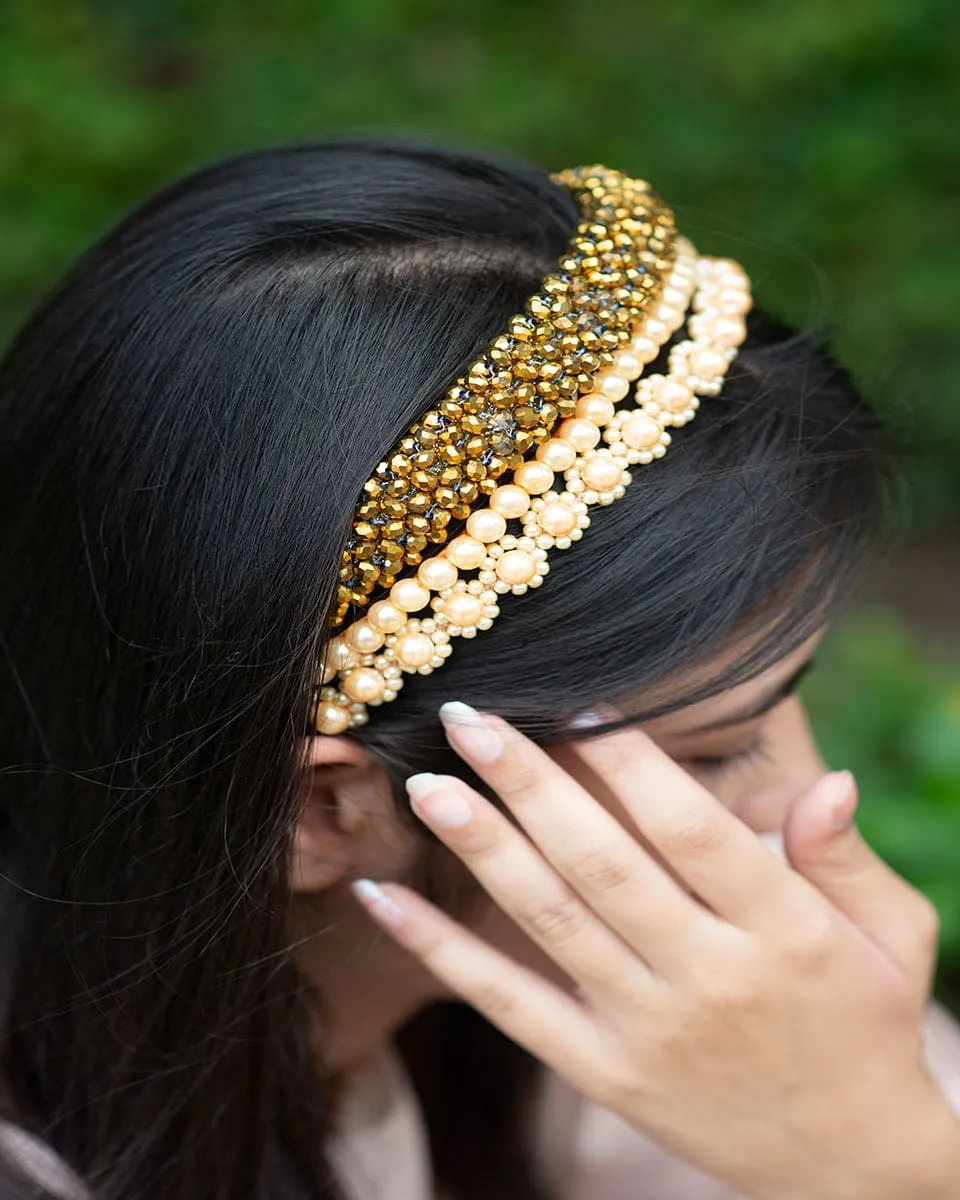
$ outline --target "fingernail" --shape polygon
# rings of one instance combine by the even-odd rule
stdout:
[[[457,828],[466,825],[472,817],[472,807],[467,797],[450,788],[441,777],[431,773],[421,773],[407,778],[406,786],[413,811],[429,824],[443,828]]]
[[[854,778],[849,769],[830,773],[822,780],[820,786],[822,790],[821,800],[831,811],[834,830],[840,832],[851,827],[857,806],[857,796]]]
[[[403,924],[405,917],[404,910],[375,883],[369,879],[361,878],[350,883],[350,889],[371,917],[387,927],[395,928]]]
[[[469,759],[482,764],[490,763],[499,758],[503,750],[503,741],[497,732],[489,726],[483,715],[465,703],[455,701],[444,703],[438,711],[448,737],[455,749]]]

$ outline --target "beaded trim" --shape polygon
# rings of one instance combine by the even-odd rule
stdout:
[[[629,341],[631,328],[655,304],[675,256],[675,216],[648,183],[599,166],[570,169],[552,177],[575,196],[582,215],[578,228],[558,266],[500,335],[449,389],[440,404],[417,421],[366,482],[343,557],[333,629],[341,627],[351,607],[366,607],[374,590],[389,587],[404,566],[417,566],[429,544],[445,544],[450,521],[467,519],[475,501],[495,490],[497,479],[548,437],[559,420],[572,415],[578,396],[589,392],[596,374],[612,363],[612,354]]]
[[[322,734],[337,734],[368,721],[368,707],[395,700],[407,673],[430,674],[450,656],[456,636],[471,638],[491,627],[500,610],[500,596],[539,587],[549,571],[548,551],[569,548],[590,524],[589,508],[618,500],[633,478],[629,468],[662,457],[670,443],[669,427],[682,426],[695,416],[700,396],[716,395],[746,335],[745,317],[752,305],[749,280],[740,265],[728,259],[700,257],[688,239],[676,237],[674,264],[655,309],[630,329],[630,341],[612,356],[611,365],[579,399],[553,436],[540,443],[533,458],[517,464],[511,480],[491,490],[486,507],[470,512],[464,533],[450,541],[440,553],[421,562],[415,574],[393,583],[388,597],[373,604],[367,613],[327,645],[322,682],[313,691],[309,724]],[[641,375],[682,325],[690,307],[686,338],[670,348],[667,374]],[[634,385],[633,405],[617,410]],[[474,570],[477,576],[467,581],[460,575]],[[511,522],[519,525],[519,532],[509,532]],[[414,616],[430,607],[433,615]]]

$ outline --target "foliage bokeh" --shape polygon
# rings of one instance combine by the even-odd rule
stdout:
[[[960,364],[960,243],[953,234],[960,79],[953,53],[960,40],[960,8],[946,0],[796,0],[773,5],[712,0],[679,0],[671,5],[609,0],[590,6],[566,0],[266,0],[7,0],[0,11],[0,328],[4,337],[71,258],[147,191],[202,162],[257,145],[343,133],[392,132],[485,145],[526,155],[551,168],[601,160],[652,180],[675,207],[681,227],[704,252],[734,255],[749,269],[762,303],[798,325],[826,327],[836,350],[899,431],[914,456],[915,526],[938,535],[947,554],[960,507],[960,400],[955,385]],[[960,994],[960,889],[954,885],[960,845],[960,670],[893,616],[860,612],[833,637],[806,692],[830,761],[855,768],[863,788],[863,827],[881,853],[936,900],[944,920],[942,987],[947,998]]]

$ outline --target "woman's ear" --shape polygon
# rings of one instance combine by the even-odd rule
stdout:
[[[310,738],[306,755],[307,777],[306,798],[295,830],[291,852],[290,885],[294,892],[315,892],[331,886],[355,868],[360,857],[359,846],[364,824],[365,795],[376,788],[376,767],[370,755],[359,743],[345,736],[316,735]]]

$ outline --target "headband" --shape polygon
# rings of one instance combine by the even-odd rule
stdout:
[[[745,317],[752,304],[748,277],[733,260],[698,256],[694,245],[676,233],[674,215],[648,183],[599,166],[567,170],[552,178],[574,196],[580,211],[579,225],[556,269],[436,406],[413,425],[365,483],[343,556],[336,607],[320,679],[311,686],[309,725],[319,733],[337,734],[368,721],[368,707],[395,700],[407,673],[430,674],[451,655],[455,637],[471,638],[491,627],[500,610],[501,597],[541,586],[549,570],[549,551],[567,549],[590,525],[589,509],[620,499],[632,478],[630,467],[660,459],[671,442],[669,430],[693,419],[701,396],[716,395],[746,335]],[[670,347],[666,374],[643,374],[685,322],[687,336]],[[347,625],[347,619],[357,607],[366,611]]]

